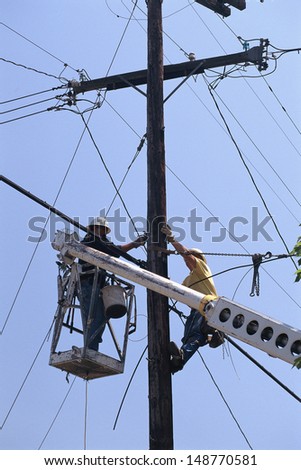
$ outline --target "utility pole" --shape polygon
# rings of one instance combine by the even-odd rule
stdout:
[[[161,227],[166,221],[166,194],[164,128],[164,111],[163,88],[164,80],[185,77],[180,86],[191,76],[203,73],[207,69],[242,63],[246,66],[250,64],[256,65],[260,71],[267,68],[267,54],[268,40],[260,39],[260,45],[236,54],[185,62],[178,64],[163,66],[163,53],[162,0],[147,0],[148,14],[148,69],[78,82],[73,80],[68,83],[70,89],[70,105],[75,104],[78,94],[100,89],[115,90],[122,88],[132,87],[147,97],[147,218],[149,226],[148,254],[147,259],[148,271],[167,279],[167,259],[166,254],[156,248],[166,248],[165,238],[161,232]],[[147,294],[148,326],[148,362],[149,384],[149,446],[151,450],[168,450],[173,449],[172,397],[171,378],[169,363],[169,325],[168,298],[163,296],[158,292],[148,289]],[[246,0],[196,0],[196,2],[224,16],[229,16],[231,11],[228,5],[243,11],[246,7]],[[147,94],[137,87],[147,83]]]
[[[148,0],[148,54],[147,89],[147,194],[147,217],[150,235],[148,245],[148,270],[163,277],[167,277],[167,255],[153,248],[166,246],[165,238],[161,232],[161,227],[166,221],[166,189],[165,164],[163,85],[164,76],[163,69],[162,0]],[[172,399],[171,376],[169,366],[169,329],[168,298],[148,289],[147,294],[148,326],[148,363],[149,385],[149,450],[168,450],[173,449]]]

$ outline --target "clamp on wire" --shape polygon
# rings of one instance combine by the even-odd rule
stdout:
[[[252,286],[250,294],[251,298],[252,297],[256,295],[259,296],[260,291],[259,276],[259,271],[260,263],[261,265],[263,259],[268,259],[272,257],[272,252],[268,252],[264,255],[260,254],[256,254],[252,255],[253,267],[254,268],[253,275]]]

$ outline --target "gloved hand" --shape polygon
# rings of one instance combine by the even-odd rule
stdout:
[[[143,246],[146,242],[148,237],[145,233],[145,235],[140,236],[135,240],[133,242],[133,246],[136,248],[140,247],[138,246]]]
[[[175,240],[174,236],[173,235],[172,231],[169,225],[165,224],[161,229],[161,232],[165,234],[167,242],[174,242]]]

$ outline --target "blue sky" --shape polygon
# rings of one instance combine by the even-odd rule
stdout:
[[[41,2],[15,0],[2,6],[0,23],[1,45],[1,174],[85,225],[89,218],[109,209],[109,217],[125,217],[120,233],[127,241],[132,235],[130,220],[103,165],[104,160],[116,185],[128,174],[120,191],[130,216],[140,222],[146,218],[146,143],[132,165],[139,143],[146,130],[146,98],[132,89],[113,91],[99,97],[92,91],[80,97],[77,106],[45,110],[65,103],[57,96],[65,93],[66,80],[79,79],[79,69],[91,79],[145,68],[147,62],[146,3],[138,0],[132,19],[128,21],[135,2],[129,0],[87,1]],[[46,226],[47,236],[38,246],[35,240],[48,216],[48,211],[1,183],[1,232],[2,286],[0,328],[1,374],[0,449],[82,449],[86,438],[87,449],[148,449],[148,395],[147,358],[143,357],[127,395],[115,431],[113,426],[120,403],[133,371],[146,345],[146,305],[144,288],[137,286],[138,330],[129,343],[125,372],[119,376],[87,382],[76,378],[71,390],[64,373],[48,366],[50,341],[45,341],[56,309],[56,253],[51,246],[55,230],[63,226],[54,218]],[[185,236],[185,245],[214,253],[285,253],[285,248],[271,220],[267,219],[263,231],[256,228],[268,215],[217,110],[207,86],[220,77],[223,69],[190,79],[166,102],[165,111],[168,216]],[[300,403],[282,389],[235,349],[228,346],[214,350],[205,348],[192,358],[183,371],[173,376],[174,449],[249,449],[245,436],[254,449],[300,449]],[[300,234],[300,55],[295,51],[272,59],[273,48],[269,48],[269,68],[261,76],[254,66],[242,68],[217,81],[214,95],[281,235],[291,250]],[[197,59],[241,52],[243,48],[240,37],[255,46],[260,38],[267,38],[276,49],[300,48],[300,5],[298,1],[249,0],[243,13],[233,8],[231,17],[224,19],[191,0],[165,1],[163,5],[165,64],[183,62],[192,51]],[[260,268],[260,296],[250,297],[252,272],[245,267],[215,277],[218,293],[260,312],[300,329],[300,286],[294,283],[294,266],[291,260],[279,260]],[[300,397],[300,372],[285,363],[249,346],[239,343],[257,360]],[[245,258],[225,256],[207,256],[213,274],[245,263]],[[169,277],[180,283],[187,274],[187,268],[178,256],[169,258]],[[171,314],[171,338],[180,343],[183,328],[178,316]],[[88,125],[98,150],[85,129],[79,110],[87,120],[91,107],[98,97],[103,104],[93,112]],[[165,97],[175,88],[180,80],[165,82]],[[239,244],[229,237],[233,231],[243,241]],[[132,253],[143,260],[145,252],[139,249]],[[197,240],[191,228],[197,216]],[[81,342],[79,337],[67,337],[66,342]],[[116,235],[112,225],[111,240],[117,243]],[[49,97],[53,100],[32,105]],[[180,306],[186,315],[189,308]]]

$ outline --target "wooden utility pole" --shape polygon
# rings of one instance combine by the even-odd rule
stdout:
[[[166,247],[165,238],[161,232],[161,227],[166,221],[166,191],[165,168],[164,122],[163,99],[163,46],[162,23],[162,0],[148,0],[148,61],[147,84],[147,182],[147,214],[150,236],[148,244],[148,269],[152,272],[167,278],[167,256],[161,252],[153,249],[155,247]],[[147,294],[148,324],[148,358],[149,388],[149,449],[154,450],[168,450],[173,448],[172,402],[171,377],[169,366],[169,329],[168,298],[148,289]]]

